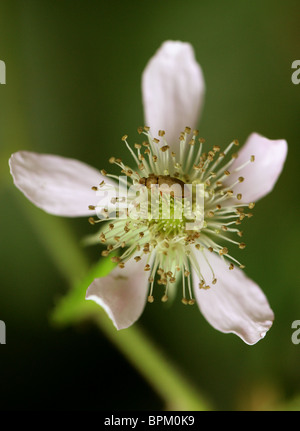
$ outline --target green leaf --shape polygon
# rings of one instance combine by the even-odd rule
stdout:
[[[101,259],[97,264],[93,266],[84,278],[71,289],[69,293],[64,296],[56,305],[51,316],[51,322],[57,325],[69,325],[93,314],[100,311],[99,306],[92,301],[85,300],[86,290],[95,278],[104,277],[114,268],[115,264],[108,259]]]

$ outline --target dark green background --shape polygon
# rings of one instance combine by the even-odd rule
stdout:
[[[275,323],[265,339],[254,346],[245,345],[237,336],[220,334],[209,326],[196,307],[183,307],[178,300],[169,309],[159,302],[147,307],[140,322],[151,336],[201,390],[216,409],[230,410],[275,408],[300,408],[300,402],[293,401],[300,395],[300,346],[291,342],[292,322],[300,318],[299,251],[299,103],[300,87],[291,82],[291,63],[299,58],[299,1],[196,1],[153,1],[0,0],[0,59],[6,62],[7,84],[0,86],[0,129],[1,231],[0,262],[1,266],[0,317],[7,325],[7,344],[0,346],[0,409],[163,409],[162,401],[92,323],[63,330],[54,329],[49,323],[49,315],[56,299],[67,291],[67,284],[54,265],[23,208],[31,204],[13,187],[7,164],[10,153],[23,149],[57,154],[82,160],[99,168],[110,168],[107,159],[112,155],[130,159],[119,137],[126,133],[131,143],[137,140],[136,128],[144,122],[141,98],[141,74],[148,60],[165,39],[190,41],[202,67],[207,88],[203,114],[198,125],[201,134],[211,144],[225,145],[236,137],[242,143],[253,130],[273,139],[285,138],[289,145],[288,160],[274,191],[257,204],[254,217],[246,223],[245,236],[247,247],[242,256],[248,275],[261,285],[275,313]],[[91,230],[85,218],[65,221],[79,240]],[[86,250],[92,263],[98,259],[97,247]]]

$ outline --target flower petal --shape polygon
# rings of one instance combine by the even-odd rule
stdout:
[[[232,173],[228,178],[227,183],[229,180],[232,184],[240,175],[246,180],[236,186],[237,192],[242,194],[242,198],[243,202],[251,202],[256,201],[270,192],[273,188],[283,168],[287,153],[287,143],[284,139],[278,140],[270,140],[256,133],[252,133],[249,137],[239,153],[238,157],[232,165],[230,169]],[[245,163],[253,154],[256,160],[246,166],[237,173],[233,173],[233,170]]]
[[[197,302],[202,313],[209,323],[215,328],[224,333],[233,333],[239,336],[245,342],[250,345],[254,344],[263,338],[272,325],[274,319],[274,315],[264,294],[259,287],[238,268],[232,270],[228,270],[228,266],[221,258],[211,253],[208,258],[217,279],[217,283],[206,290],[198,288],[199,278],[194,270],[193,273],[194,291]],[[202,252],[198,251],[197,256],[198,262],[203,276],[208,284],[212,277],[212,273],[203,257]]]
[[[106,277],[95,279],[87,290],[86,299],[95,301],[98,305],[102,306],[118,330],[127,328],[133,324],[139,318],[142,313],[146,303],[146,298],[148,290],[148,281],[149,273],[143,269],[147,261],[147,256],[145,256],[138,262],[131,260],[126,264],[124,268],[117,267]]]
[[[106,183],[113,184],[113,182],[102,176],[98,170],[80,161],[59,156],[24,151],[20,151],[13,154],[9,160],[10,170],[17,188],[19,188],[30,201],[40,208],[51,214],[72,217],[93,215],[93,211],[89,210],[88,206],[97,204],[101,200],[95,191],[91,190],[91,186],[96,186],[104,179]]]
[[[165,41],[153,57],[149,61],[143,73],[142,80],[142,87],[144,110],[146,125],[150,126],[153,136],[156,137],[159,130],[165,130],[168,143],[176,152],[176,145],[179,145],[179,139],[180,133],[187,126],[195,128],[197,124],[202,106],[205,86],[202,71],[195,59],[193,48],[190,44],[178,41]]]

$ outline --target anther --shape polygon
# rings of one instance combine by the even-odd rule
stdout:
[[[239,248],[242,249],[244,249],[246,246],[247,245],[243,242],[239,244]]]
[[[227,247],[223,247],[220,251],[219,249],[219,253],[220,255],[224,255],[228,254],[228,248]]]
[[[248,207],[250,208],[248,209],[253,209],[255,205],[254,201],[253,203],[252,201],[251,203],[249,203]]]
[[[188,299],[188,305],[194,305],[195,304],[195,300],[194,299],[190,299],[189,301]]]
[[[88,206],[89,210],[95,210],[96,207],[94,205],[90,205]]]
[[[238,180],[239,182],[243,182],[244,181],[244,177],[239,177]]]
[[[148,296],[148,301],[149,303],[153,303],[154,301],[154,297],[151,295]]]
[[[163,296],[161,299],[162,302],[167,302],[168,301],[168,297],[166,294],[164,295]]]
[[[95,223],[95,221],[93,217],[89,217],[88,222],[92,225],[96,224]]]
[[[182,298],[181,302],[185,305],[187,305],[189,301],[185,298]]]
[[[111,261],[115,263],[119,263],[121,261],[120,257],[116,256],[112,256],[114,257],[111,257]]]

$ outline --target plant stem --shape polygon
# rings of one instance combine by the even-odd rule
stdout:
[[[207,403],[192,384],[183,376],[174,364],[149,338],[137,324],[125,330],[117,331],[103,310],[93,302],[84,300],[85,291],[95,274],[95,270],[89,270],[86,259],[76,240],[64,220],[46,214],[24,201],[22,207],[37,232],[50,256],[60,271],[74,288],[64,298],[53,313],[53,322],[62,325],[71,324],[88,317],[93,318],[99,328],[127,359],[141,374],[164,401],[168,410],[209,410]],[[81,291],[76,285],[81,280]],[[109,270],[106,265],[105,271]],[[85,277],[82,282],[84,273]]]

